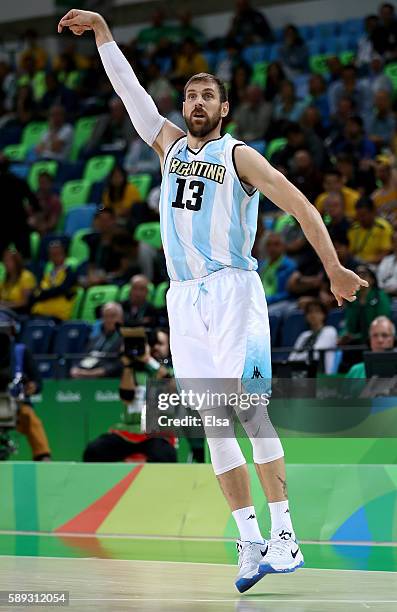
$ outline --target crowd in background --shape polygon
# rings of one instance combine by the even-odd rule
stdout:
[[[327,314],[337,306],[322,265],[294,218],[283,214],[264,197],[261,202],[257,236],[254,248],[271,315],[285,317],[297,307],[305,312],[311,331],[297,342],[295,355],[314,348],[330,349],[368,343],[371,322],[379,316],[393,318],[393,300],[397,300],[397,178],[396,85],[385,70],[397,60],[397,19],[392,4],[381,4],[377,14],[365,16],[355,51],[344,64],[340,55],[327,55],[322,73],[312,71],[310,47],[298,28],[291,24],[284,28],[280,40],[263,12],[254,9],[246,0],[238,0],[227,36],[210,40],[194,25],[190,12],[182,13],[176,25],[169,24],[161,11],[154,12],[151,24],[121,48],[163,115],[183,129],[182,105],[184,83],[196,72],[212,72],[227,83],[231,109],[223,129],[258,149],[303,192],[322,215],[342,263],[369,281],[369,287],[361,289],[356,302],[346,305],[343,324],[338,331],[324,330]],[[165,310],[148,303],[149,285],[167,281],[163,251],[135,238],[135,230],[142,223],[158,221],[160,170],[157,155],[138,137],[121,101],[115,95],[95,49],[90,55],[80,54],[71,36],[61,54],[51,57],[35,32],[29,29],[24,36],[22,51],[11,61],[5,57],[0,61],[0,149],[18,142],[24,128],[32,121],[48,120],[48,128],[37,143],[27,151],[23,166],[43,159],[57,161],[66,177],[79,178],[87,160],[97,155],[112,154],[117,161],[106,180],[96,185],[90,199],[97,207],[90,230],[84,237],[87,248],[87,259],[76,267],[68,264],[69,239],[59,229],[62,218],[62,174],[41,173],[34,191],[3,154],[0,159],[0,190],[5,211],[0,226],[0,249],[5,271],[0,287],[0,304],[26,316],[46,317],[59,322],[72,318],[76,289],[108,284],[124,287],[132,277],[130,298],[123,306],[125,317],[154,329],[167,327]],[[76,121],[82,116],[97,117],[91,134],[74,161],[71,156]],[[276,53],[271,62],[250,63],[244,50],[270,44]],[[147,172],[152,178],[152,188],[145,200],[127,177]],[[41,239],[39,253],[32,259],[31,232],[37,232]],[[78,365],[71,375],[78,377]],[[87,345],[88,352],[98,339]],[[353,363],[347,359],[345,370]]]

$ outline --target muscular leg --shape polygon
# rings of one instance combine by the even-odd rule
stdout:
[[[263,463],[261,464],[255,463],[255,467],[263,489],[269,503],[284,501],[288,499],[284,456],[268,463]]]
[[[238,467],[217,476],[220,487],[232,512],[238,509],[253,505],[252,500],[248,471],[246,463]]]

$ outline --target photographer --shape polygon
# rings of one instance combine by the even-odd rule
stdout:
[[[3,309],[0,313],[0,334],[6,333],[11,341],[11,374],[12,382],[9,388],[10,394],[17,399],[18,408],[16,418],[16,430],[26,436],[32,451],[33,461],[47,461],[51,459],[51,453],[43,424],[34,411],[29,398],[41,390],[41,378],[29,349],[23,344],[13,342],[16,332],[16,323],[11,314]]]
[[[166,333],[158,329],[146,335],[143,327],[136,328],[121,328],[121,333],[124,338],[124,352],[121,357],[121,362],[123,367],[119,390],[120,398],[124,405],[120,423],[88,444],[84,452],[83,461],[88,462],[111,462],[124,461],[132,455],[143,455],[147,462],[176,462],[176,453],[172,439],[151,436],[141,432],[137,424],[141,419],[141,413],[145,403],[145,386],[146,378],[155,378],[159,379],[170,377],[170,372],[167,366],[169,353],[169,344],[165,340]]]

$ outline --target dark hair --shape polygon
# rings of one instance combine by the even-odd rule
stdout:
[[[109,200],[112,202],[117,202],[122,196],[126,187],[128,180],[127,174],[123,167],[116,164],[112,170],[109,176],[107,185],[109,196]],[[116,186],[112,184],[112,180],[113,176],[116,171],[120,172],[123,177],[123,181],[121,186]]]
[[[358,115],[353,115],[347,119],[348,122],[352,122],[362,128],[364,124],[363,123],[363,119]]]
[[[303,40],[296,26],[292,24],[288,24],[284,29],[283,34],[284,37],[286,35],[288,31],[290,31],[294,34],[295,38],[295,44],[297,45],[301,45],[303,44]]]
[[[210,82],[215,83],[218,88],[221,103],[228,101],[228,97],[226,87],[224,83],[217,77],[211,74],[207,73],[199,73],[194,75],[189,79],[185,85],[183,99],[186,100],[186,92],[189,85],[195,82],[206,81]]]
[[[349,247],[350,246],[350,242],[349,240],[346,232],[338,232],[331,236],[334,246],[338,244]]]
[[[371,277],[373,283],[373,287],[378,290],[378,283],[376,273],[368,266],[364,264],[359,264],[356,269],[357,271],[362,270],[363,270],[365,274]]]
[[[337,176],[340,178],[342,178],[342,174],[337,168],[333,166],[330,166],[325,170],[324,175],[330,175]]]
[[[325,317],[328,315],[328,311],[327,307],[319,300],[317,299],[313,299],[308,302],[305,305],[303,310],[304,310],[305,317],[313,307],[320,309],[323,313]]]
[[[284,135],[287,136],[292,133],[302,133],[303,131],[301,126],[296,122],[289,121],[285,126],[284,131]]]
[[[3,258],[5,254],[10,254],[12,257],[15,265],[16,271],[16,275],[17,279],[19,279],[24,267],[22,255],[17,251],[12,249],[8,249],[4,252],[3,256]],[[10,279],[9,273],[7,269],[6,271],[5,278],[5,283],[7,283]]]
[[[371,197],[367,196],[363,196],[356,202],[355,206],[355,210],[361,210],[365,209],[369,211],[373,212],[377,209],[376,208],[375,204]]]

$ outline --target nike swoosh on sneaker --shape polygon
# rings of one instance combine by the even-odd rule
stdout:
[[[295,550],[297,551],[292,551],[291,549],[291,554],[294,559],[295,559],[299,551],[299,547]]]
[[[265,551],[260,550],[262,557],[263,557],[267,554],[268,548],[268,546],[267,546]]]

